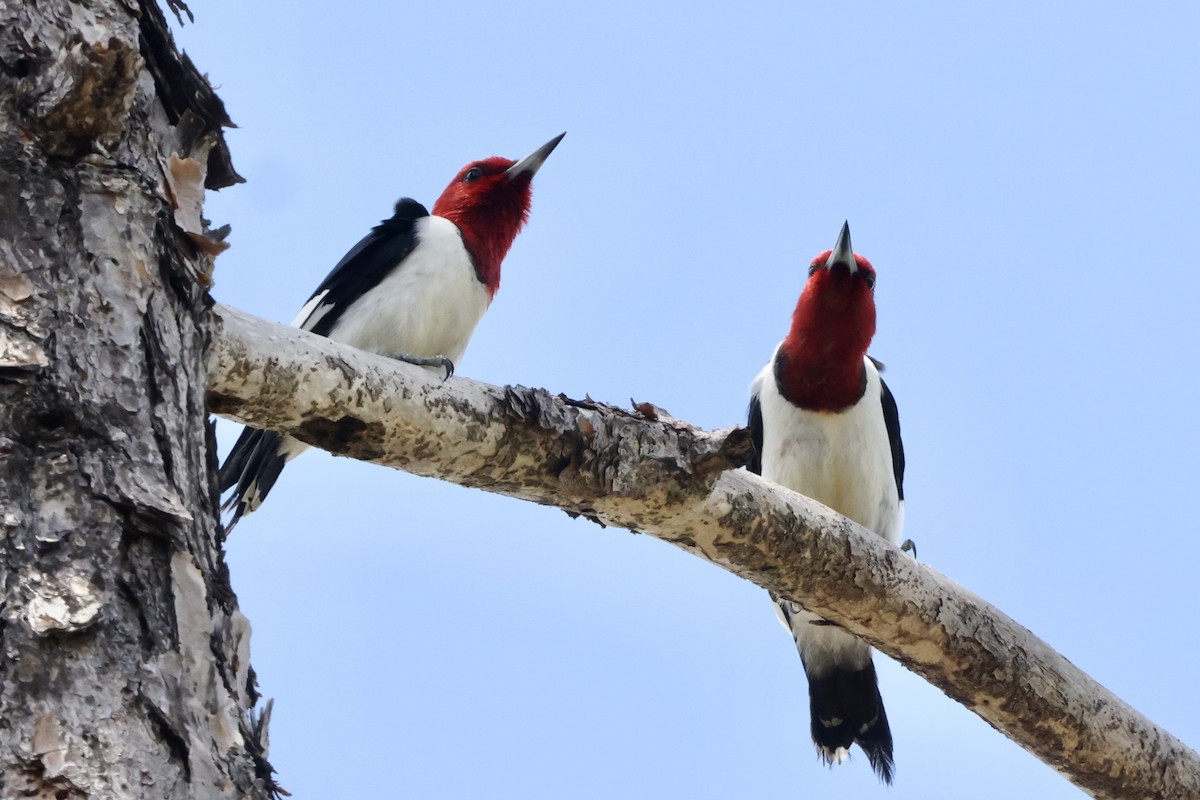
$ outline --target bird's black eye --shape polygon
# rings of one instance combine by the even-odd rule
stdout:
[[[482,168],[477,167],[473,167],[467,171],[463,178],[463,182],[472,182],[478,180],[483,174]]]
[[[817,263],[813,263],[808,270],[808,277],[814,275],[821,266],[821,265]]]
[[[862,271],[861,274],[869,289],[873,291],[876,281],[876,276],[871,273],[866,271]]]

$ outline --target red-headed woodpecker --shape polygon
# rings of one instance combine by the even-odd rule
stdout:
[[[365,350],[451,373],[463,354],[471,336],[499,287],[502,261],[530,213],[532,178],[565,134],[561,134],[518,162],[494,156],[464,166],[434,204],[432,215],[417,201],[405,197],[396,204],[394,215],[377,226],[342,258],[305,304],[293,323],[302,329]],[[220,491],[235,490],[222,508],[233,509],[228,529],[262,503],[286,463],[308,448],[301,441],[272,432],[245,428],[220,470]]]
[[[852,251],[848,222],[842,229],[835,248],[818,255],[809,268],[807,283],[796,306],[790,331],[752,384],[749,423],[756,452],[749,469],[779,484],[813,498],[895,544],[902,528],[904,458],[896,402],[880,375],[880,365],[866,355],[877,325],[874,298],[875,270],[866,259]],[[894,770],[892,739],[869,646],[837,625],[828,622],[785,599],[773,596],[781,619],[793,635],[809,684],[812,736],[821,759],[828,764],[841,763],[855,741],[863,749],[880,780],[890,784]]]

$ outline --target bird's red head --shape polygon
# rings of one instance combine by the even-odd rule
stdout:
[[[848,223],[843,226],[835,249],[818,254],[809,267],[809,278],[795,309],[791,329],[780,350],[779,377],[785,393],[794,404],[814,410],[836,411],[853,404],[861,396],[865,386],[863,360],[875,332],[876,314],[873,294],[876,276],[874,268],[863,256],[852,253]]]
[[[534,175],[565,134],[564,132],[519,162],[496,156],[473,162],[462,168],[435,203],[432,213],[452,221],[461,231],[465,246],[472,256],[478,276],[493,296],[498,289],[502,261],[528,217],[531,204],[531,182]]]

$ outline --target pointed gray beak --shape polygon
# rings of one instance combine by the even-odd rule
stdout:
[[[520,175],[527,174],[532,178],[561,140],[565,136],[565,132],[555,137],[532,153],[514,164],[506,170],[505,174],[510,180]]]
[[[857,263],[853,252],[848,221],[846,221],[841,230],[836,244],[824,265],[826,269],[830,269],[839,264],[846,266],[851,274],[857,273],[858,269]]]

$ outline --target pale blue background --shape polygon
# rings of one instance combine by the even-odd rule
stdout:
[[[564,129],[569,134],[537,177],[532,220],[507,258],[502,286],[459,374],[623,403],[634,396],[708,428],[741,422],[749,382],[785,331],[809,261],[849,218],[856,248],[878,267],[879,332],[873,347],[899,400],[908,457],[908,527],[923,560],[1005,610],[1127,701],[1193,746],[1200,744],[1196,661],[1197,467],[1196,379],[1198,6],[1187,3],[863,3],[693,4],[299,3],[194,2],[198,20],[179,40],[217,87],[239,127],[227,137],[248,184],[209,197],[207,216],[233,226],[232,249],[217,260],[215,298],[287,322],[338,258],[405,194],[430,204],[462,164],[485,155],[522,156]],[[262,511],[246,520],[228,544],[234,585],[254,626],[253,659],[264,694],[277,698],[271,759],[295,797],[566,798],[1076,798],[1079,790],[921,679],[880,657],[881,681],[896,740],[897,784],[880,789],[862,756],[832,771],[819,766],[808,738],[805,684],[795,652],[760,589],[655,540],[568,519],[562,512],[312,452],[290,466]],[[220,424],[223,451],[237,428]]]

